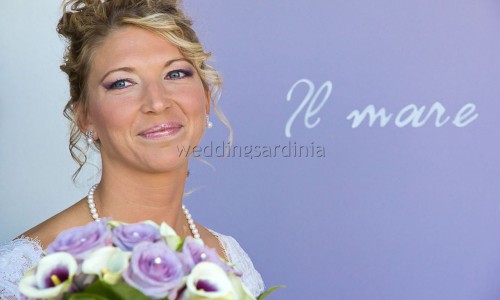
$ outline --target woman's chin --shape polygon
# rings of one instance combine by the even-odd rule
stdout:
[[[170,157],[161,156],[156,157],[152,157],[144,161],[140,164],[140,168],[145,172],[153,174],[163,174],[175,172],[187,172],[188,157],[176,157],[168,156]]]

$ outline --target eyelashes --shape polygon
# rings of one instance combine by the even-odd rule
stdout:
[[[120,79],[112,82],[110,83],[106,83],[103,85],[106,90],[119,90],[127,88],[130,86],[134,85],[137,83],[135,81],[129,78],[123,78],[125,79]],[[166,80],[180,80],[180,79],[192,77],[194,75],[194,71],[187,69],[176,69],[178,70],[169,71],[165,77]]]
[[[104,84],[105,89],[108,90],[117,90],[126,88],[136,83],[130,79],[121,79],[108,84]]]
[[[189,77],[193,76],[193,72],[192,70],[188,70],[178,69],[180,70],[175,70],[168,73],[166,77],[169,79],[174,80],[176,80],[181,79],[185,77]]]

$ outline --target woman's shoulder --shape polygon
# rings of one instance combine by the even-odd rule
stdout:
[[[83,225],[90,220],[84,219],[80,216],[86,216],[86,207],[82,205],[80,201],[60,212],[41,223],[23,233],[20,237],[27,237],[33,240],[37,240],[40,245],[45,248],[55,239],[60,232],[70,228]]]
[[[0,299],[16,299],[19,297],[17,285],[20,280],[26,271],[36,265],[40,259],[43,253],[43,250],[39,240],[23,236],[14,240],[0,244]]]
[[[224,252],[226,256],[232,264],[234,264],[236,269],[242,273],[242,279],[245,284],[254,295],[258,295],[263,292],[265,288],[263,280],[259,272],[255,268],[249,256],[241,246],[237,240],[231,236],[218,233],[210,229],[208,230],[219,240]]]

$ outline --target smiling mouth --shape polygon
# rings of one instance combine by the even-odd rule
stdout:
[[[150,128],[145,130],[138,134],[140,136],[146,139],[159,139],[176,135],[182,128],[182,124],[178,123],[165,123]]]

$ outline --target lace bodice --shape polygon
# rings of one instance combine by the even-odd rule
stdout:
[[[42,248],[38,241],[28,238],[21,238],[10,242],[0,245],[0,299],[14,300],[19,298],[19,292],[17,286],[25,271],[37,264],[43,253]]]
[[[231,263],[235,264],[236,269],[242,273],[242,280],[247,287],[254,296],[257,296],[263,292],[265,288],[263,281],[261,276],[255,268],[252,262],[247,253],[243,250],[239,244],[233,237],[229,236],[222,235],[218,233],[211,230],[211,231],[219,240],[226,254],[228,259]]]
[[[20,298],[19,292],[17,286],[25,271],[36,265],[44,253],[41,246],[37,240],[26,238],[21,238],[0,245],[0,299],[12,300],[16,300]],[[219,240],[229,260],[236,265],[236,269],[242,273],[242,280],[252,293],[257,296],[264,291],[264,284],[260,274],[255,269],[251,260],[247,254],[233,237],[222,235],[216,232],[211,231]]]

